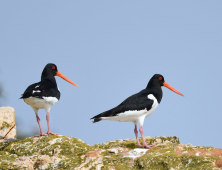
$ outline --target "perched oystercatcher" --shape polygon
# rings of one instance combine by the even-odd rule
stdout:
[[[54,135],[58,133],[52,133],[50,129],[49,120],[49,115],[51,107],[56,103],[57,103],[60,98],[60,92],[58,87],[57,86],[56,80],[54,76],[58,76],[62,78],[68,82],[76,86],[78,86],[76,84],[67,78],[63,75],[57,70],[57,66],[54,64],[51,63],[47,64],[43,70],[41,77],[41,81],[37,83],[30,85],[25,91],[22,95],[21,99],[23,99],[26,103],[32,107],[36,115],[37,121],[39,125],[40,131],[40,135],[36,135],[36,137],[41,136],[49,135],[50,134]],[[40,123],[40,119],[38,116],[38,110],[40,109],[45,109],[47,113],[46,118],[48,127],[48,131],[46,134],[42,131]]]
[[[178,94],[182,96],[184,96],[184,95],[166,83],[163,76],[159,74],[155,74],[150,80],[146,88],[138,93],[135,94],[129,97],[116,107],[97,115],[90,119],[94,119],[93,123],[98,122],[102,120],[113,120],[121,122],[132,122],[136,125],[135,126],[134,132],[136,136],[138,146],[141,147],[150,148],[155,145],[147,145],[144,138],[143,131],[143,127],[144,119],[152,114],[155,110],[161,101],[163,93],[162,92],[161,86],[164,86],[168,88]],[[138,122],[140,124],[140,128],[139,130],[141,134],[143,142],[143,145],[140,144],[138,136],[137,126]]]

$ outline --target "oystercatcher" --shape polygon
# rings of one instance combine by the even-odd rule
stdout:
[[[68,82],[76,86],[78,86],[76,84],[67,78],[63,75],[57,70],[57,66],[54,64],[50,63],[48,64],[47,64],[43,70],[41,77],[41,81],[37,83],[35,83],[29,86],[22,95],[21,99],[23,99],[26,103],[32,107],[36,115],[37,121],[39,125],[40,131],[40,135],[36,135],[36,137],[41,136],[49,135],[50,134],[55,135],[58,133],[52,133],[50,129],[49,120],[49,115],[51,107],[56,103],[57,103],[60,98],[60,92],[58,87],[57,86],[56,80],[54,76],[58,76],[62,78]],[[48,127],[48,131],[46,134],[42,131],[40,123],[40,119],[38,116],[38,110],[40,109],[45,109],[47,113],[46,118]]]
[[[143,131],[143,127],[144,119],[152,114],[155,110],[161,101],[162,97],[162,91],[161,86],[164,86],[168,88],[178,94],[182,96],[184,96],[184,95],[172,87],[164,81],[164,77],[163,76],[159,74],[155,74],[150,80],[146,88],[138,93],[135,94],[129,97],[116,107],[97,115],[90,119],[94,119],[93,123],[98,122],[102,120],[113,120],[121,122],[132,122],[136,125],[135,126],[134,132],[136,137],[138,146],[141,147],[150,148],[155,145],[147,145],[144,138]],[[140,124],[140,128],[139,130],[141,134],[143,142],[143,145],[140,144],[138,136],[137,126],[138,122]]]

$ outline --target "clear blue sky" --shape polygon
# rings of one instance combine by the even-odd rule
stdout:
[[[134,127],[133,123],[122,123],[111,121],[104,121],[94,124],[89,119],[95,115],[112,108],[129,96],[145,88],[150,78],[157,73],[162,74],[165,78],[166,82],[184,94],[185,98],[163,87],[163,99],[156,111],[144,121],[144,136],[178,136],[183,144],[188,144],[210,146],[222,148],[222,113],[221,109],[222,83],[221,73],[222,53],[222,1],[218,0],[212,1],[200,0],[176,1],[133,1],[129,0],[117,1],[65,1],[51,0],[47,1],[0,1],[0,82],[3,86],[5,96],[4,105],[14,107],[17,119],[21,122],[19,128],[28,133],[38,127],[34,112],[31,107],[18,98],[30,84],[40,81],[41,73],[46,63],[55,63],[61,73],[80,86],[76,87],[56,76],[56,80],[61,92],[61,100],[52,107],[50,116],[51,130],[64,135],[76,137],[90,144],[100,143],[111,140],[130,138],[135,138],[133,131]],[[45,132],[47,131],[46,114],[42,109],[39,113],[41,120],[41,124]]]

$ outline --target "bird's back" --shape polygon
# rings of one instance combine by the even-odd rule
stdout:
[[[44,97],[56,97],[59,101],[60,97],[60,91],[58,89],[57,85],[47,80],[43,80],[45,81],[41,81],[37,83],[35,83],[29,86],[22,95],[21,99],[22,98],[23,99],[31,97],[41,98],[42,99]]]

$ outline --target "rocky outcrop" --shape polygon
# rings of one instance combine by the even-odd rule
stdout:
[[[146,142],[149,144],[157,144],[151,149],[138,148],[136,145],[135,139],[131,139],[111,141],[105,143],[93,145],[89,145],[77,138],[58,135],[49,135],[51,136],[37,137],[32,137],[21,140],[4,139],[0,144],[0,169],[25,169],[29,170],[38,169],[67,169],[71,170],[112,169],[126,170],[149,169],[155,169],[159,170],[164,169],[193,169],[220,169],[222,166],[222,149],[218,149],[211,147],[205,147],[180,144],[178,137],[156,137],[154,138],[146,137]]]
[[[0,140],[2,139],[6,139],[11,138],[16,139],[16,130],[15,117],[15,113],[14,108],[10,107],[0,107]]]

